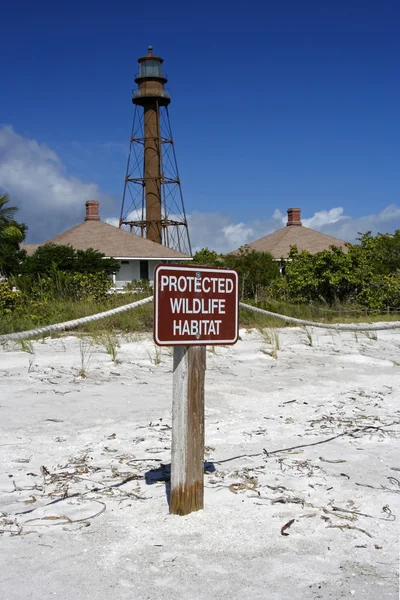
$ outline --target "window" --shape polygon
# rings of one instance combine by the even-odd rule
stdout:
[[[140,263],[140,280],[148,280],[149,278],[149,268],[148,261],[145,261],[141,260]]]
[[[146,60],[141,63],[140,70],[140,77],[162,77],[162,67],[160,62],[152,60]]]

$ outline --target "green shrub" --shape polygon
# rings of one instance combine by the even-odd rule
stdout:
[[[240,296],[242,299],[247,298],[253,298],[258,299],[264,294],[265,290],[268,286],[280,273],[279,266],[270,253],[257,251],[246,247],[241,247],[237,253],[224,255],[215,252],[207,248],[204,248],[194,254],[192,266],[196,264],[207,266],[223,267],[236,269],[239,275],[240,281]]]
[[[291,249],[283,277],[272,281],[268,291],[268,296],[277,300],[295,304],[325,304],[329,306],[342,305],[354,305],[374,310],[380,310],[389,306],[396,309],[400,308],[400,229],[392,235],[379,234],[373,238],[369,233],[361,235],[357,245],[348,245],[346,250],[336,247],[313,254],[306,251],[299,252],[295,247]]]
[[[225,266],[236,269],[239,274],[240,296],[242,299],[249,298],[260,299],[264,294],[266,289],[274,279],[280,275],[279,265],[270,253],[257,251],[245,247],[240,249],[237,254],[230,254],[225,256]]]
[[[364,286],[358,295],[358,301],[361,306],[365,306],[366,308],[380,310],[390,307],[397,309],[400,308],[400,276],[387,275],[380,277],[375,277],[368,283],[370,284]]]
[[[86,250],[75,250],[72,246],[47,243],[38,247],[32,256],[27,256],[23,261],[20,268],[20,272],[24,274],[37,276],[52,275],[56,272],[101,273],[108,275],[115,273],[119,268],[119,262],[112,258],[105,258],[104,254],[90,248]]]
[[[289,287],[286,277],[278,277],[273,280],[268,288],[268,296],[280,302],[290,302],[291,298]]]
[[[20,291],[25,301],[29,304],[36,302],[44,303],[55,300],[62,300],[96,302],[101,302],[107,298],[108,292],[112,285],[112,281],[108,276],[103,273],[83,273],[55,272],[52,276],[46,275],[39,277],[25,275],[14,279],[16,285]]]
[[[102,273],[75,273],[66,278],[66,286],[69,291],[72,298],[77,301],[99,302],[105,299],[112,285],[112,280],[106,275]]]
[[[25,238],[27,228],[25,224],[17,222],[14,217],[19,208],[8,205],[10,200],[7,194],[0,194],[0,275],[4,275],[8,276],[17,272],[21,261],[25,258],[26,252],[20,250],[19,245]]]
[[[4,315],[12,312],[16,308],[19,295],[18,292],[13,291],[10,285],[7,281],[0,281],[0,315]]]
[[[153,295],[153,289],[148,280],[133,280],[126,284],[124,288],[124,292],[139,293],[145,293],[148,295]]]
[[[219,267],[224,266],[225,262],[225,257],[222,255],[214,251],[207,248],[203,248],[195,253],[193,256],[193,260],[191,265],[208,266],[215,266]]]

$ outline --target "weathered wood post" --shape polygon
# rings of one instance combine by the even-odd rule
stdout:
[[[206,359],[206,344],[227,345],[235,344],[238,338],[238,298],[239,284],[237,272],[231,269],[180,265],[160,265],[156,267],[154,274],[154,342],[160,346],[174,346],[172,428],[171,475],[170,513],[184,515],[203,508],[204,500],[204,396]]]
[[[170,514],[184,515],[202,509],[204,504],[204,397],[206,357],[206,346],[175,346],[173,360],[173,393],[172,416],[171,479]]]

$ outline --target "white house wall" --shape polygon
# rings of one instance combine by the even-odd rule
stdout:
[[[113,278],[114,284],[117,289],[121,289],[126,286],[126,284],[132,281],[140,281],[140,263],[142,259],[130,259],[116,258],[120,264],[120,268]],[[148,259],[148,276],[151,283],[154,279],[154,271],[156,266],[161,263],[169,262],[173,263],[177,262],[180,263],[181,261],[175,259],[169,261],[165,259],[160,260]]]
[[[156,266],[162,262],[160,261],[154,260],[150,260],[148,261],[149,267],[149,280],[152,281],[154,280],[154,271]]]
[[[140,260],[120,260],[120,267],[119,271],[115,275],[115,286],[118,288],[123,288],[128,283],[132,281],[140,279]]]

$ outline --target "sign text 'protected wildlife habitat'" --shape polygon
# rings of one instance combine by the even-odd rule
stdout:
[[[236,271],[229,269],[206,267],[169,266],[159,265],[156,269],[154,275],[154,304],[155,308],[154,323],[154,340],[159,345],[233,344],[237,341],[238,333],[238,275]]]

